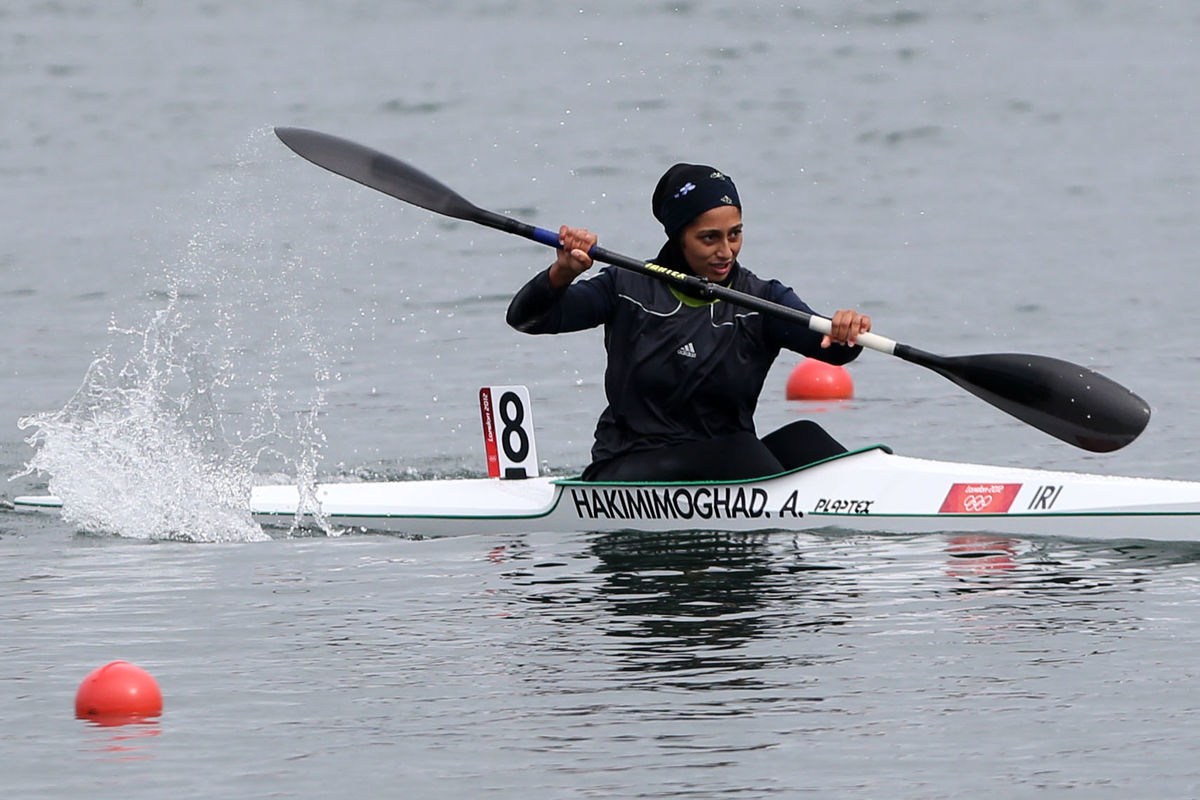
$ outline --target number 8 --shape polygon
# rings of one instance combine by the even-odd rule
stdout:
[[[507,391],[501,396],[498,406],[499,417],[504,424],[500,437],[505,455],[511,462],[518,464],[523,462],[529,454],[529,442],[528,437],[522,426],[525,414],[524,408],[517,394],[511,391]],[[516,449],[511,446],[510,438],[514,433],[517,437],[519,445]],[[510,413],[510,407],[515,407],[515,413]]]

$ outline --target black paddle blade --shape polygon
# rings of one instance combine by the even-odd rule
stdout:
[[[903,354],[898,347],[896,355],[932,369],[978,397],[1032,426],[1066,442],[1092,452],[1109,452],[1122,448],[1138,437],[1148,423],[1151,411],[1144,400],[1123,386],[1096,372],[1076,364],[1045,356],[1005,353],[949,357],[935,356],[906,346]]]
[[[451,189],[425,173],[400,160],[355,142],[312,130],[290,127],[277,127],[273,130],[281,141],[300,156],[325,169],[401,200],[433,212],[468,221],[477,221],[482,211]]]

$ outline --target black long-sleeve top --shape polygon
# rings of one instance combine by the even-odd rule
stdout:
[[[564,333],[603,325],[607,360],[605,388],[608,405],[597,422],[592,457],[596,462],[633,452],[754,430],[753,416],[764,381],[781,347],[840,366],[856,358],[862,348],[837,345],[820,348],[821,335],[800,325],[721,301],[696,300],[650,276],[609,267],[588,280],[577,280],[561,291],[551,287],[548,269],[537,274],[512,298],[506,321],[519,331],[536,334]],[[790,288],[775,280],[763,280],[737,264],[727,284],[734,289],[807,312],[814,313]]]

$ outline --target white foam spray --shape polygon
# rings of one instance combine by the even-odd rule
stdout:
[[[50,491],[63,500],[63,518],[80,529],[137,538],[200,541],[244,541],[268,538],[249,513],[249,498],[256,468],[293,475],[300,485],[301,510],[332,534],[315,501],[314,486],[324,440],[318,421],[331,375],[330,358],[315,320],[320,319],[321,275],[314,265],[282,246],[274,228],[282,220],[294,227],[297,213],[251,174],[268,144],[269,130],[253,135],[182,255],[151,280],[164,286],[152,293],[160,306],[135,325],[110,324],[108,344],[90,366],[78,391],[62,409],[23,418],[18,425],[34,430],[28,441],[37,449],[27,468],[48,475]]]

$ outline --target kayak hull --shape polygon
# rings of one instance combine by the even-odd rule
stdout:
[[[1200,482],[1113,476],[931,460],[896,455],[882,445],[851,452],[770,478],[736,482],[657,483],[598,483],[546,477],[507,481],[498,478],[318,484],[304,503],[295,485],[256,486],[251,492],[250,509],[256,521],[268,527],[293,527],[299,509],[318,510],[324,523],[335,528],[425,536],[580,531],[592,532],[623,531],[667,532],[692,530],[813,532],[833,530],[886,534],[966,533],[1118,540],[1200,541]],[[18,497],[12,502],[16,509],[56,510],[62,505],[56,497]],[[299,516],[300,525],[316,527],[319,521],[312,513]]]
[[[317,485],[316,496],[323,514],[333,526],[428,536],[549,531],[582,531],[779,530],[804,531],[837,530],[903,534],[954,532],[1060,536],[1093,539],[1156,539],[1170,541],[1200,541],[1200,483],[948,462],[899,456],[880,446],[853,452],[768,479],[725,483],[592,483],[571,479],[535,478],[520,480],[478,479]],[[253,489],[251,506],[259,523],[291,526],[299,497],[295,486],[264,486]]]

